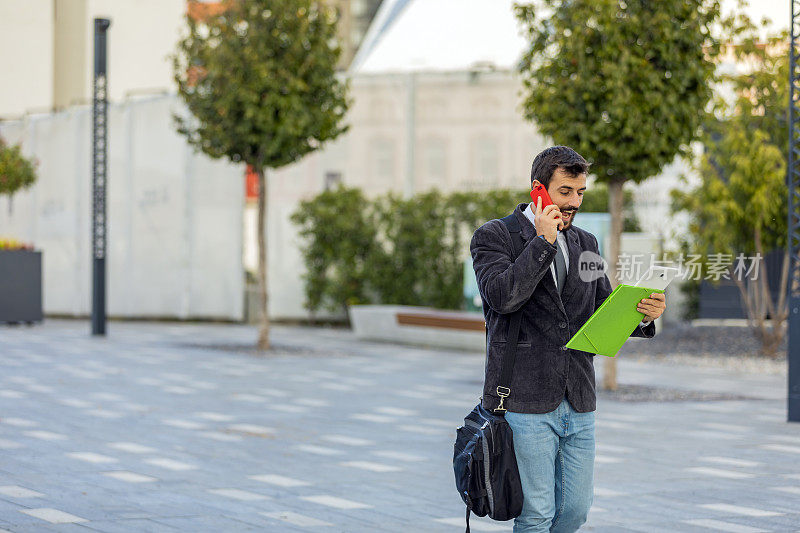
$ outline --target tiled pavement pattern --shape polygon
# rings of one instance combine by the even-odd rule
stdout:
[[[255,339],[255,329],[246,326],[127,323],[110,322],[108,339],[91,339],[87,322],[51,321],[36,327],[0,327],[0,531],[231,532],[243,531],[463,532],[463,506],[455,491],[451,465],[454,431],[479,394],[483,357],[477,353],[457,353],[355,341],[347,330],[274,326],[273,341],[288,353],[262,358],[244,352],[201,349],[196,345],[247,344]],[[743,393],[758,398],[748,401],[629,403],[601,400],[599,407],[595,502],[585,531],[710,532],[800,531],[800,424],[785,423],[785,377],[739,374],[620,361],[620,381]],[[474,519],[474,531],[511,531],[511,524]]]

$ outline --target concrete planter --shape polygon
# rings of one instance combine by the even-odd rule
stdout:
[[[424,307],[396,305],[353,305],[348,308],[350,320],[356,338],[361,339],[476,352],[485,351],[485,332],[483,312],[469,312],[442,310]]]
[[[17,250],[0,250],[0,322],[9,322],[13,323],[22,322],[38,322],[43,320],[42,299],[42,253],[37,251]]]

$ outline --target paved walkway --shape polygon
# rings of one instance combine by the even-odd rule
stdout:
[[[273,329],[273,342],[288,354],[261,359],[244,351],[209,349],[200,346],[245,346],[255,340],[255,329],[247,326],[131,323],[110,323],[108,339],[91,339],[86,321],[51,321],[36,327],[0,327],[0,531],[231,532],[243,531],[463,532],[463,506],[454,489],[451,462],[455,428],[478,399],[484,356],[356,341],[348,331],[280,326]],[[603,399],[599,402],[595,502],[586,531],[619,532],[800,531],[800,424],[785,423],[785,378],[620,361],[620,382],[743,394],[757,399],[746,401],[624,403]],[[474,531],[510,531],[511,524],[475,519]]]

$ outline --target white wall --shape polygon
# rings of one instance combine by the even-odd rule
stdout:
[[[133,317],[213,318],[239,320],[243,318],[242,209],[244,200],[243,169],[193,152],[171,125],[171,112],[183,112],[176,97],[159,97],[121,105],[111,105],[109,111],[108,226],[108,311],[111,316]],[[66,112],[0,124],[0,132],[11,141],[22,141],[24,152],[38,159],[38,182],[29,190],[16,195],[11,206],[6,198],[0,199],[0,234],[31,242],[44,252],[44,308],[49,314],[86,315],[90,312],[91,292],[91,160],[90,143],[91,111],[87,108],[73,108]]]

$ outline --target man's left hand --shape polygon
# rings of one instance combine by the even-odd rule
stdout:
[[[642,299],[637,306],[637,310],[645,315],[644,322],[651,322],[662,315],[666,307],[665,296],[663,293],[652,293],[650,298]]]

